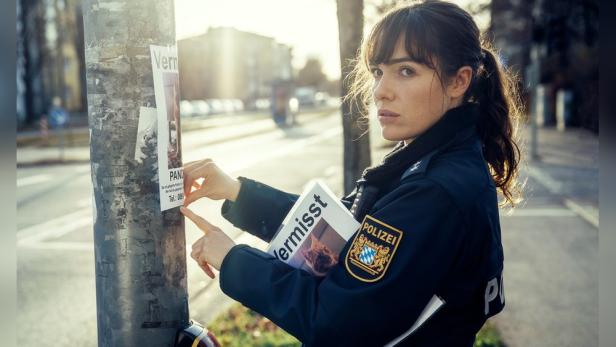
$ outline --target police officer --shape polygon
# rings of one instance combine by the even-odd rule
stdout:
[[[245,245],[237,245],[219,229],[184,207],[180,210],[204,231],[204,236],[193,245],[192,256],[210,277],[215,276],[210,266],[220,270],[220,286],[226,294],[265,316],[309,346],[472,346],[477,332],[488,318],[501,311],[505,303],[503,284],[503,253],[501,244],[497,194],[501,193],[503,201],[513,205],[517,200],[516,178],[519,153],[513,137],[517,108],[507,83],[507,76],[489,48],[480,45],[478,30],[470,15],[456,5],[440,1],[430,1],[392,10],[376,25],[362,48],[354,94],[370,93],[377,109],[383,138],[399,142],[380,164],[365,171],[353,192],[341,200],[362,224],[340,253],[338,264],[323,278],[292,267],[261,251]],[[199,198],[226,199],[222,208],[223,216],[240,228],[269,241],[298,197],[244,177],[234,179],[224,173],[210,159],[185,165],[186,206]],[[436,309],[435,314],[421,315],[427,306]],[[371,74],[369,85],[360,84],[367,79],[362,74]],[[387,249],[384,254],[374,254],[374,248]],[[428,317],[422,324],[414,325],[420,317]],[[203,186],[194,182],[204,177]],[[430,306],[435,301],[443,305]]]

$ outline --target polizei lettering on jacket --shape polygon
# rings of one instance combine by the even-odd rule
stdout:
[[[322,213],[321,207],[325,208],[328,204],[322,201],[319,195],[315,194],[314,193],[313,198],[315,202],[309,205],[308,212],[306,212],[301,216],[301,220],[297,218],[293,219],[296,225],[291,233],[284,241],[282,247],[274,251],[274,255],[277,259],[285,261],[292,255],[294,250],[302,243],[305,238],[310,227],[312,227],[315,223],[315,218],[318,218]]]
[[[364,223],[363,228],[362,226],[362,231],[366,231],[369,234],[380,240],[392,245],[395,245],[398,237],[386,231],[368,223]]]

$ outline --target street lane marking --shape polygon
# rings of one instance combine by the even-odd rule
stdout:
[[[580,205],[569,199],[565,199],[565,205],[571,210],[596,228],[599,229],[599,211],[593,208],[589,211],[585,208]]]
[[[75,172],[80,173],[90,172],[91,169],[90,165],[85,165],[87,166],[80,166],[75,169]]]
[[[42,223],[18,230],[17,235],[17,242],[18,246],[35,243],[42,242],[49,239],[57,238],[85,226],[93,224],[92,209],[90,208],[85,208],[61,217],[55,218]]]
[[[511,214],[504,212],[500,213],[502,217],[573,217],[577,216],[574,212],[566,208],[526,208],[522,209],[514,209]]]
[[[292,142],[292,143],[278,149],[279,150],[268,152],[267,154],[260,156],[252,156],[249,160],[229,166],[229,172],[235,173],[262,162],[294,152],[301,148],[327,139],[342,134],[342,127],[337,127],[325,131],[317,135],[312,136],[308,138]]]
[[[84,251],[94,251],[93,243],[83,242],[61,242],[44,242],[28,243],[20,245],[21,249],[22,248],[41,250],[61,250]]]
[[[39,174],[41,175],[36,175],[28,177],[17,179],[17,186],[18,188],[34,184],[45,182],[51,180],[51,175],[47,174]]]
[[[76,202],[76,205],[79,207],[86,207],[86,206],[91,208],[92,206],[92,197],[90,196],[91,197],[81,199]]]
[[[226,153],[230,152],[238,148],[244,150],[265,142],[272,142],[276,140],[283,139],[288,136],[283,130],[277,129],[274,131],[265,133],[244,138],[239,138],[229,142],[218,143],[211,145],[205,144],[207,145],[201,148],[196,148],[183,154],[186,163],[207,158],[214,158],[213,153],[223,150]],[[332,129],[340,129],[340,133],[343,132],[337,121]],[[321,131],[309,128],[305,131]],[[330,122],[325,122],[324,127],[328,127]],[[218,162],[219,166],[223,162],[222,158]],[[300,141],[310,140],[312,137],[308,138]],[[227,165],[223,167],[228,170]],[[323,118],[327,121],[330,118]]]
[[[563,195],[561,193],[563,184],[554,179],[548,174],[543,172],[541,169],[530,167],[528,173],[542,185],[552,194]],[[590,211],[569,199],[564,197],[564,205],[573,213],[586,221],[598,229],[599,227],[599,223],[598,212],[594,208]]]
[[[47,240],[57,238],[83,227],[93,224],[92,208],[88,207],[77,211],[68,215],[50,220],[18,231],[17,237],[18,241],[18,246],[23,247],[42,249],[61,249],[65,245],[67,250],[87,250],[89,246],[78,246],[83,243],[59,242],[44,242]],[[251,157],[251,159],[230,167],[228,172],[237,172],[262,162],[296,151],[301,148],[327,139],[341,134],[343,129],[339,126],[308,138],[296,141],[275,151],[270,152],[265,155]]]
[[[562,184],[552,178],[549,174],[545,173],[540,169],[532,167],[529,167],[528,170],[529,175],[535,179],[548,190],[551,194],[559,194],[562,189]]]
[[[92,225],[93,221],[91,216],[76,219],[60,227],[54,228],[39,232],[36,234],[29,237],[25,237],[18,240],[18,245],[37,243],[43,242],[50,239],[55,239],[86,226]]]

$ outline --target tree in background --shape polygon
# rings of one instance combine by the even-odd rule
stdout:
[[[362,113],[361,102],[344,97],[341,108],[343,127],[344,155],[343,164],[343,184],[345,195],[351,192],[364,169],[370,165],[370,146],[367,122],[359,123]],[[345,77],[349,75],[353,69],[353,62],[362,42],[364,20],[363,13],[363,0],[337,0],[337,10],[340,47],[341,77],[341,95],[347,95],[352,81]]]
[[[297,78],[297,85],[301,87],[313,87],[320,90],[324,88],[328,81],[327,77],[323,71],[322,62],[317,58],[308,58],[305,63],[304,67],[299,70]]]

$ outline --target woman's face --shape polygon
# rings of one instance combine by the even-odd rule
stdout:
[[[448,109],[452,107],[452,98],[447,95],[440,82],[436,71],[424,65],[411,60],[404,46],[404,34],[398,40],[391,58],[387,62],[371,67],[374,79],[373,88],[373,99],[377,108],[377,115],[382,131],[382,136],[386,139],[392,141],[404,141],[408,143],[428,129],[439,120]]]

